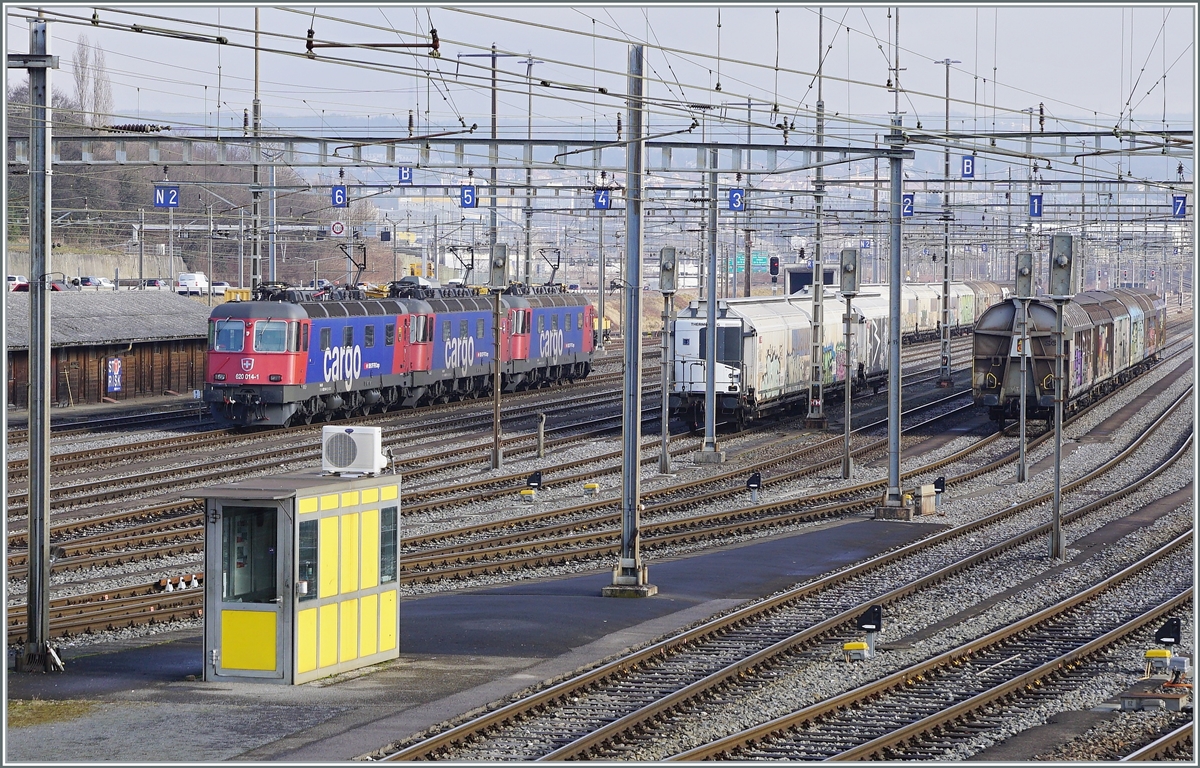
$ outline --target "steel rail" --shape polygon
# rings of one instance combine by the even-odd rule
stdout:
[[[1189,722],[1129,754],[1120,758],[1118,762],[1181,760],[1194,759],[1193,749],[1194,741],[1194,722]]]

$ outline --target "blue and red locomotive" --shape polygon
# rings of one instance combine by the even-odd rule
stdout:
[[[367,298],[361,291],[332,288],[317,290],[270,284],[258,287],[252,301],[223,303],[210,314],[205,397],[217,421],[233,425],[281,426],[428,403],[478,397],[491,392],[493,374],[495,297],[468,288],[419,288],[393,283],[386,298]],[[586,300],[555,285],[534,287],[513,285],[500,295],[500,352],[503,392],[583,379],[589,374],[594,350],[594,309]]]

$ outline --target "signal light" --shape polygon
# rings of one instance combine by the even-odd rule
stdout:
[[[769,274],[773,276],[778,276],[780,269],[780,264],[779,257],[773,255],[769,260]]]

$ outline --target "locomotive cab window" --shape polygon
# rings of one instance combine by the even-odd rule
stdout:
[[[320,337],[319,346],[321,350],[328,350],[331,346],[331,337],[332,329],[328,327],[320,328]]]
[[[287,345],[288,323],[284,321],[260,320],[254,324],[254,350],[258,352],[282,352],[287,351]]]
[[[385,346],[393,346],[395,338],[395,329],[396,327],[394,323],[385,324]]]
[[[352,326],[347,326],[343,328],[343,347],[350,347],[354,346],[354,330]]]
[[[217,320],[209,325],[209,350],[217,352],[241,352],[244,348],[244,335],[245,327],[244,322],[237,320]]]
[[[297,352],[301,351],[301,331],[302,325],[298,322],[293,321],[288,323],[288,330],[287,349],[291,352]]]
[[[374,347],[375,337],[375,325],[366,325],[364,331],[364,346],[369,348]]]
[[[300,336],[301,338],[301,350],[299,351],[307,352],[309,348],[309,336],[310,328],[309,324],[303,324]]]

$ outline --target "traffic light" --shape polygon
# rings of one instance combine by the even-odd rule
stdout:
[[[660,255],[660,291],[663,293],[674,293],[676,289],[676,248],[669,246],[661,248]]]
[[[1078,292],[1079,276],[1079,260],[1075,258],[1073,251],[1073,237],[1069,235],[1056,235],[1051,236],[1049,295],[1054,296],[1071,296]]]
[[[776,277],[780,271],[780,261],[778,256],[772,256],[769,260],[769,274]],[[803,250],[801,250],[801,254],[803,254]]]
[[[491,253],[490,270],[490,285],[494,287],[505,287],[507,280],[507,245],[502,243],[497,243],[493,248]]]
[[[1016,254],[1016,289],[1018,297],[1031,297],[1033,294],[1033,287],[1032,283],[1033,279],[1033,254],[1029,251],[1021,251]]]
[[[859,273],[858,268],[859,250],[854,248],[846,248],[841,250],[840,291],[843,295],[857,294],[859,287]]]
[[[805,249],[802,245],[799,250],[799,256],[802,261],[805,257]]]
[[[882,606],[877,604],[871,606],[862,614],[857,618],[856,623],[858,629],[870,632],[877,632],[881,630],[882,626]]]

